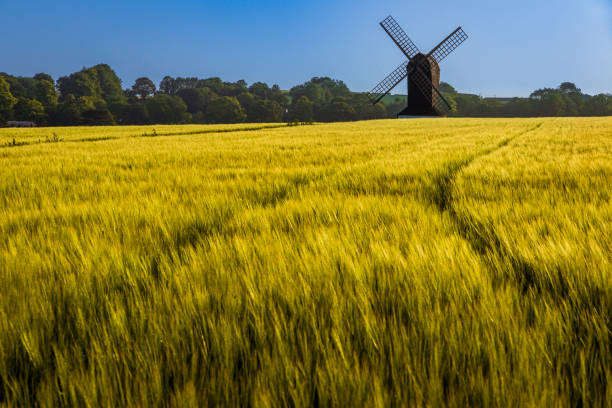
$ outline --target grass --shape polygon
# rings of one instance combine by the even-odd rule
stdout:
[[[450,119],[446,120],[383,121],[256,129],[252,125],[57,129],[0,130],[0,138],[25,144],[0,149],[0,405],[188,406],[192,405],[395,406],[399,405],[600,406],[612,404],[612,359],[610,321],[612,310],[612,206],[612,119]],[[58,143],[31,143],[55,132]]]

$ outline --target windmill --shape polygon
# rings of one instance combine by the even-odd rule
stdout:
[[[373,104],[377,103],[394,88],[407,77],[408,81],[408,106],[397,116],[446,116],[451,108],[448,102],[439,91],[440,77],[439,63],[444,59],[469,37],[460,26],[427,54],[422,54],[416,46],[391,15],[380,23],[380,25],[405,55],[408,59],[397,68],[374,88],[368,95]]]

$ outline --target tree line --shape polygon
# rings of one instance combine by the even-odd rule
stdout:
[[[545,88],[536,90],[527,98],[514,98],[510,99],[492,98],[484,98],[474,95],[458,93],[453,87],[446,83],[441,84],[441,91],[452,106],[451,116],[474,117],[539,117],[562,116],[612,116],[612,94],[600,94],[593,96],[585,94],[574,84],[570,82],[564,82],[557,89]]]
[[[269,86],[261,81],[250,85],[245,81],[225,82],[218,78],[175,78],[167,76],[157,85],[147,77],[138,78],[130,88],[123,89],[121,80],[107,64],[100,64],[54,80],[50,75],[42,73],[29,77],[19,77],[0,72],[0,126],[11,120],[34,122],[39,125],[129,125],[191,123],[290,122],[331,122],[391,118],[404,108],[405,97],[387,97],[374,107],[364,93],[351,92],[344,82],[326,77],[316,77],[285,92],[277,85]],[[442,83],[441,90],[452,106],[451,116],[470,116],[483,117],[612,115],[612,97],[607,94],[592,96],[584,95],[574,84],[565,83],[556,89],[539,89],[528,98],[518,98],[508,101],[459,93],[450,85]]]

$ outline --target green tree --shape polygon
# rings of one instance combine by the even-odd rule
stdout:
[[[159,88],[160,92],[166,94],[170,95],[174,95],[179,90],[178,85],[176,80],[170,76],[165,76],[160,83]]]
[[[256,100],[247,111],[247,118],[249,122],[256,123],[265,123],[280,122],[282,119],[283,108],[277,102],[270,100],[261,100]]]
[[[146,105],[150,120],[154,123],[175,124],[185,122],[187,107],[183,100],[180,97],[163,94],[158,94],[151,98],[147,98]]]
[[[58,105],[59,96],[56,91],[53,83],[45,79],[37,80],[35,88],[35,99],[42,103],[45,108],[53,108]]]
[[[144,125],[152,123],[146,104],[136,103],[128,103],[123,109],[121,115],[121,121],[123,124],[138,125]]]
[[[60,77],[57,82],[57,85],[60,92],[61,98],[65,98],[69,95],[73,95],[77,98],[83,96],[93,96],[101,93],[99,86],[91,76],[86,72],[81,71],[65,77]]]
[[[353,121],[356,117],[356,113],[353,107],[348,104],[348,103],[340,101],[336,101],[323,107],[319,112],[317,119],[322,122],[334,122]]]
[[[74,94],[69,94],[64,97],[64,99],[58,106],[55,112],[53,120],[53,124],[58,125],[76,125],[81,124],[82,118],[81,114],[82,108]]]
[[[106,126],[115,125],[116,123],[113,116],[109,110],[106,102],[103,98],[89,97],[81,97],[78,101],[80,106],[79,106],[81,113],[81,122],[83,125],[98,126]]]
[[[175,94],[178,96],[184,101],[187,107],[187,111],[193,114],[200,112],[205,112],[207,107],[210,102],[215,96],[212,91],[208,88],[184,88],[186,89],[181,89]]]
[[[143,100],[149,96],[155,94],[156,89],[155,85],[149,78],[145,77],[137,78],[132,88],[133,92],[137,95]]]
[[[10,91],[10,87],[8,83],[3,79],[5,78],[0,77],[0,126],[4,126],[6,121],[12,117],[13,112],[13,108],[17,102],[17,100]]]
[[[339,80],[335,80],[328,77],[316,77],[311,79],[310,83],[316,84],[320,86],[325,90],[329,91],[329,92],[333,98],[351,98],[351,92],[347,86],[343,81]]]
[[[108,64],[99,64],[89,69],[96,75],[100,87],[101,93],[99,96],[107,102],[113,100],[123,98],[123,93],[121,81]]]
[[[275,84],[269,89],[271,90],[271,94],[269,98],[269,99],[274,101],[276,102],[284,108],[289,106],[289,97],[287,92],[283,92],[277,84]]]
[[[550,93],[545,95],[544,94],[540,102],[540,112],[539,112],[541,116],[562,116],[566,109],[566,104],[562,96],[558,93]]]
[[[224,84],[221,79],[217,77],[212,77],[214,78],[210,78],[199,80],[197,83],[197,87],[199,87],[203,88],[203,87],[211,89],[211,91],[217,94],[218,95],[223,95],[224,85]]]
[[[55,83],[51,75],[44,73],[36,73],[33,78],[38,81],[47,81],[53,84]]]
[[[592,97],[587,100],[584,105],[583,110],[583,114],[590,116],[608,116],[612,115],[612,95],[600,94]]]
[[[440,85],[439,89],[442,94],[454,95],[458,93],[457,92],[454,87],[453,87],[449,84],[445,82],[441,82]]]
[[[236,97],[241,105],[245,111],[246,113],[250,109],[252,105],[255,101],[255,98],[251,93],[247,92],[243,92]]]
[[[263,99],[267,99],[271,96],[272,92],[268,85],[266,83],[260,82],[254,82],[249,88],[249,92],[255,96],[256,96]]]
[[[312,122],[314,119],[313,104],[306,96],[302,96],[298,99],[297,99],[290,109],[288,119],[292,122],[298,121],[299,122]]]
[[[356,117],[359,120],[365,120],[382,119],[387,117],[387,110],[385,105],[381,103],[374,105],[370,103],[366,104],[360,104],[355,107]]]
[[[312,82],[308,82],[308,83],[294,87],[290,91],[290,95],[293,100],[298,100],[301,96],[305,96],[317,107],[325,104],[328,99],[329,95],[329,90],[327,93],[324,88],[317,84]]]
[[[18,100],[14,107],[14,116],[17,120],[24,121],[31,121],[40,124],[46,122],[46,115],[45,110],[43,106],[39,101],[32,99],[22,98],[18,98]]]
[[[581,91],[574,83],[568,82],[563,82],[559,87],[559,91],[566,93],[581,93]]]
[[[211,101],[206,112],[206,118],[208,123],[239,123],[244,122],[246,118],[246,114],[238,101],[235,97],[230,97],[224,96]]]

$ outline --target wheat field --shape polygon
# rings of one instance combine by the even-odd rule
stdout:
[[[363,122],[290,127],[276,124],[14,129],[0,129],[0,406],[608,406],[612,405],[612,118],[456,119]]]

